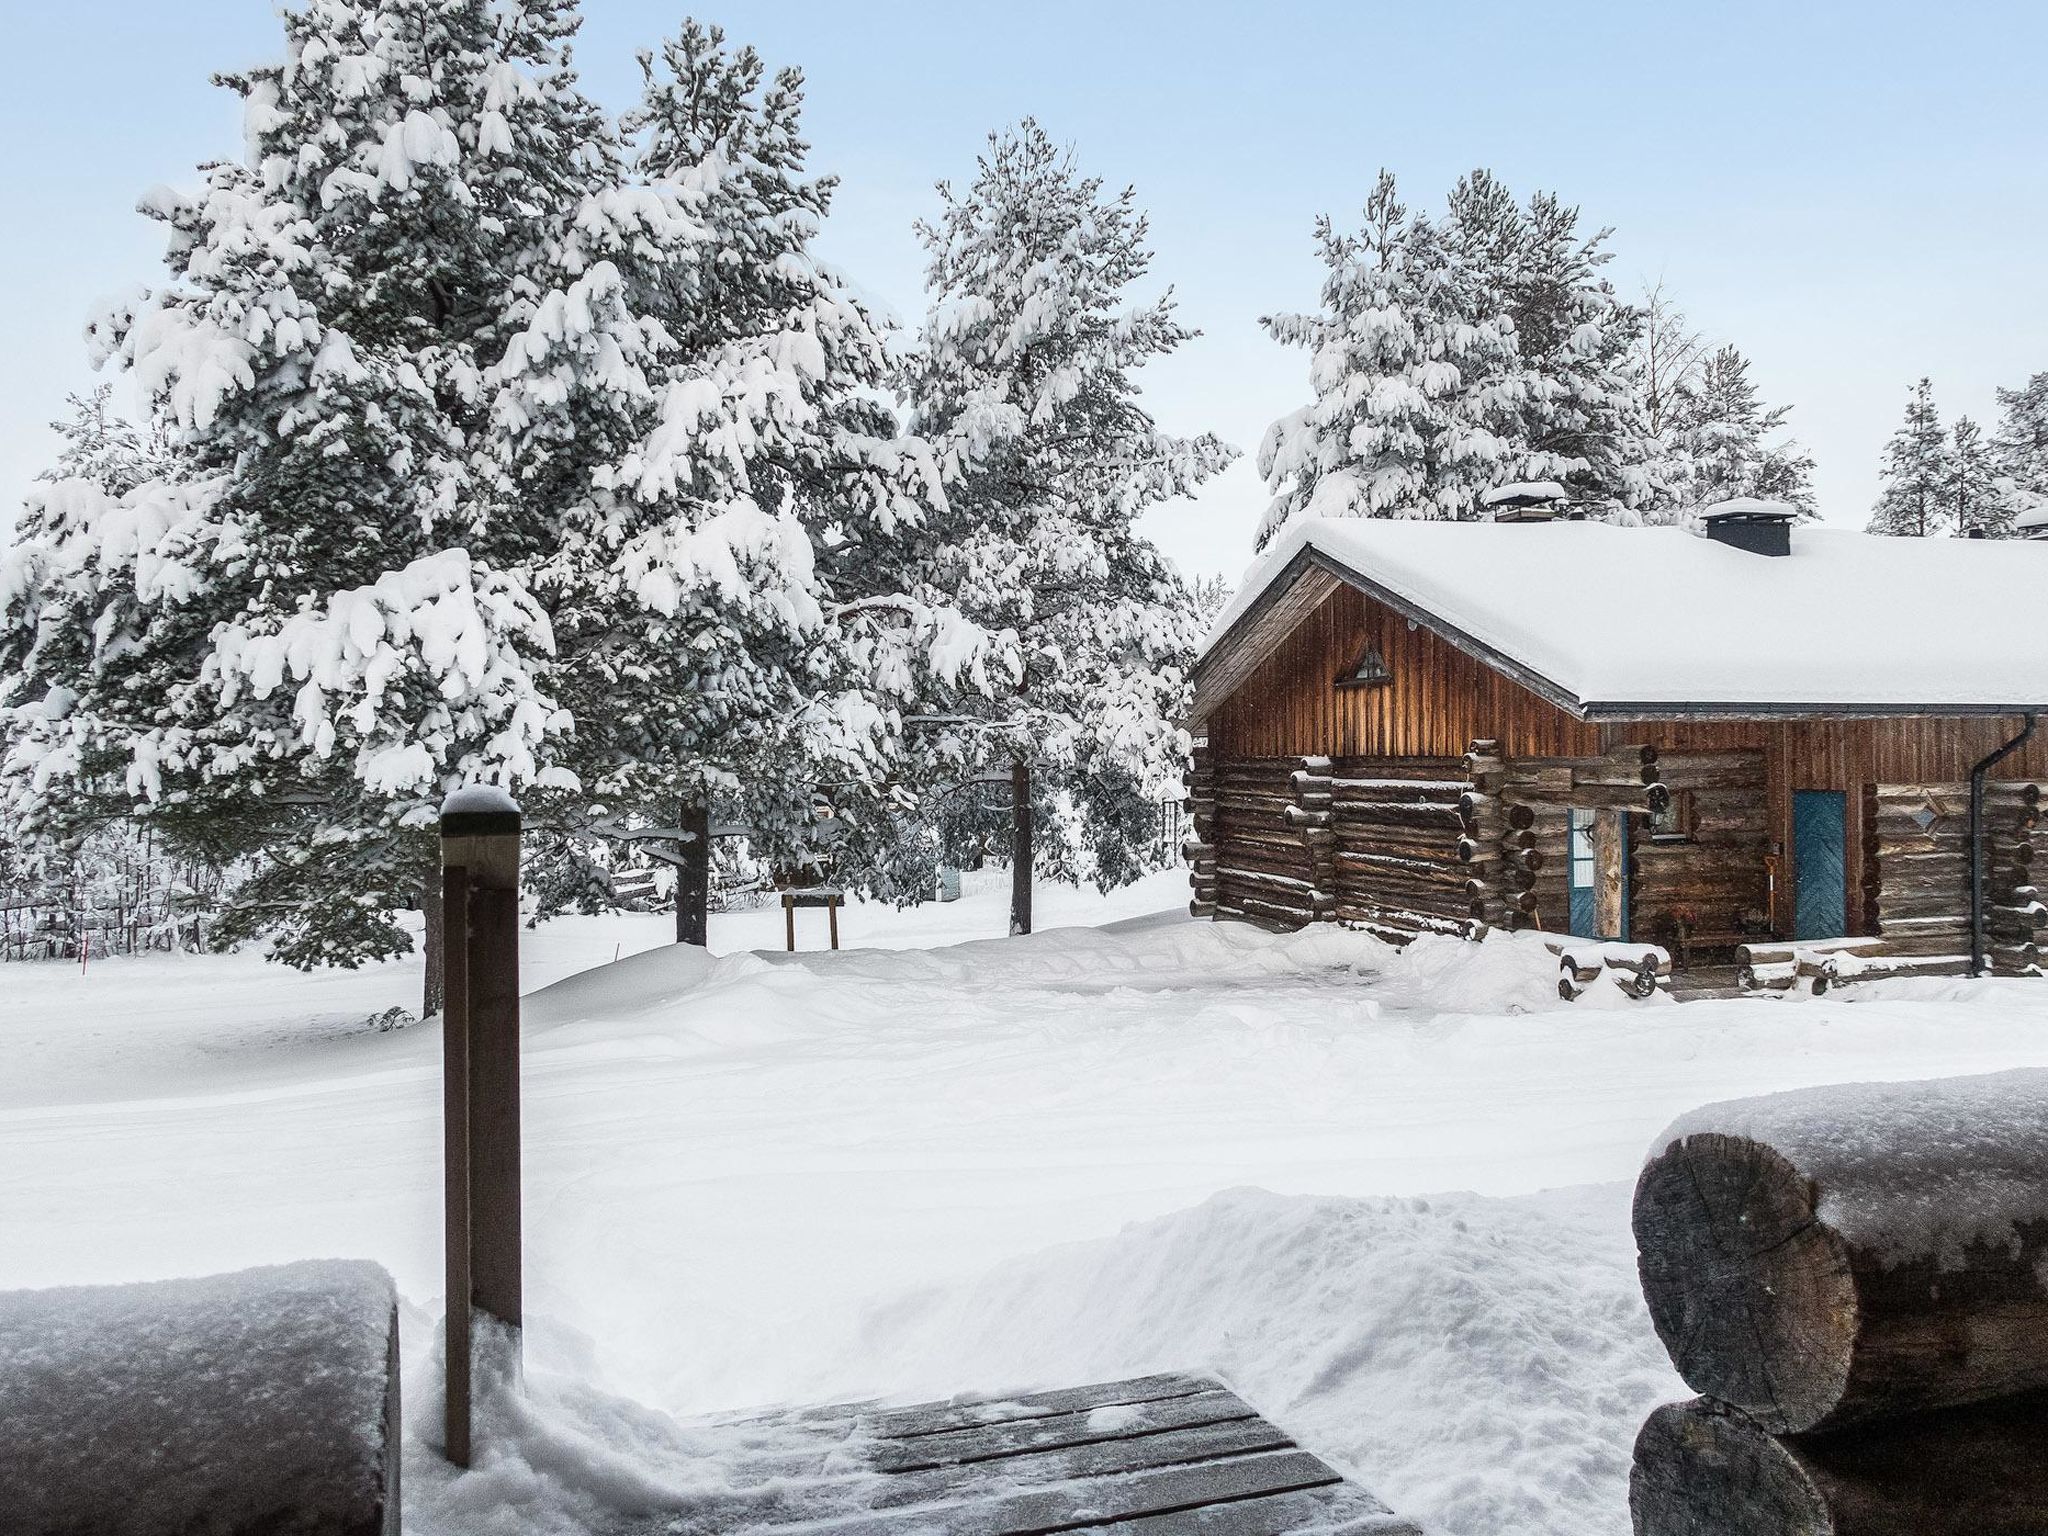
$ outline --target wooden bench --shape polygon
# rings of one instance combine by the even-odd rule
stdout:
[[[803,1531],[808,1536],[1045,1536],[1057,1532],[1160,1536],[1421,1535],[1418,1527],[1403,1521],[1212,1378],[1173,1373],[1065,1390],[889,1409],[863,1405],[803,1410],[744,1421],[747,1432],[770,1441],[793,1434],[813,1438],[814,1452],[782,1463],[774,1487],[743,1506],[721,1511],[717,1527],[736,1534]],[[638,1536],[690,1529],[679,1516],[635,1527]]]

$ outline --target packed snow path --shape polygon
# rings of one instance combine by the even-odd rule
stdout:
[[[1538,947],[1430,945],[1399,955],[1335,930],[1287,936],[1175,919],[930,948],[707,957],[664,945],[671,918],[561,921],[525,936],[529,1395],[490,1479],[447,1480],[424,1449],[408,1466],[408,1530],[483,1530],[517,1498],[528,1530],[553,1529],[541,1512],[662,1502],[734,1478],[711,1435],[620,1401],[691,1415],[754,1404],[1057,1386],[1183,1368],[1212,1370],[1306,1446],[1433,1531],[1625,1532],[1627,1447],[1651,1404],[1682,1394],[1642,1311],[1627,1224],[1627,1188],[1658,1130],[1696,1104],[1790,1086],[2048,1065],[2048,987],[2028,982],[1878,982],[1857,997],[1591,1007],[1556,1000],[1554,958]],[[371,1257],[393,1270],[405,1299],[410,1432],[436,1420],[431,1353],[440,1282],[438,1030],[378,1031],[366,1018],[417,996],[416,965],[304,977],[239,956],[5,968],[0,983],[0,1286],[194,1275],[307,1257]],[[1002,929],[1000,892],[896,917],[857,907],[846,915],[846,943],[930,944]],[[1061,893],[1044,921],[1127,918],[1183,899],[1171,875],[1104,904]],[[714,919],[714,949],[779,946],[779,910]]]

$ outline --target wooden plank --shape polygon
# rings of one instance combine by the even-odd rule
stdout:
[[[1162,1373],[1125,1381],[1017,1395],[967,1397],[878,1411],[861,1417],[861,1431],[879,1438],[900,1438],[1068,1413],[1105,1406],[1151,1402],[1219,1389],[1219,1382],[1183,1373]]]
[[[1263,1452],[1296,1448],[1293,1440],[1270,1422],[1257,1417],[1152,1433],[888,1476],[881,1481],[871,1507],[883,1508],[939,1502],[994,1485],[1028,1486],[1123,1474]]]
[[[1133,1404],[1108,1404],[1075,1412],[1023,1419],[878,1442],[870,1456],[871,1463],[878,1471],[899,1472],[996,1459],[1036,1451],[1075,1446],[1172,1429],[1254,1418],[1257,1412],[1232,1392],[1219,1390]]]
[[[1267,1496],[1104,1525],[1082,1526],[1076,1536],[1369,1536],[1423,1536],[1422,1528],[1395,1517],[1385,1505],[1361,1488],[1346,1484],[1307,1491]]]
[[[956,1502],[808,1524],[799,1528],[810,1536],[907,1536],[911,1532],[943,1532],[947,1536],[1046,1536],[1098,1526],[1340,1484],[1341,1476],[1315,1456],[1301,1450],[1287,1450],[1111,1477],[1087,1479],[991,1498]]]

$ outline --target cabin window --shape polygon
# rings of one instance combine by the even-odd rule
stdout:
[[[1392,674],[1377,647],[1368,643],[1353,664],[1335,680],[1337,688],[1365,688],[1379,686],[1391,682]]]
[[[1653,812],[1650,817],[1650,834],[1653,841],[1662,842],[1690,841],[1694,834],[1692,794],[1689,790],[1674,790],[1662,810]]]

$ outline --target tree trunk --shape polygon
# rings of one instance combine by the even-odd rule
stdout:
[[[1012,881],[1010,935],[1028,935],[1032,930],[1032,886],[1035,855],[1033,832],[1031,767],[1027,762],[1013,762],[1011,775],[1013,792]]]
[[[689,801],[680,806],[678,825],[684,835],[677,843],[676,942],[702,947],[708,946],[708,912],[710,880],[709,806],[704,801]]]
[[[422,889],[424,971],[422,1019],[441,1013],[445,1004],[444,961],[446,943],[442,872],[437,866],[425,880]]]
[[[1935,1412],[1841,1433],[1774,1438],[1745,1416],[1707,1399],[1664,1406],[1652,1413],[1636,1441],[1630,1485],[1630,1504],[1636,1536],[1692,1536],[1709,1531],[1754,1536],[2019,1536],[2048,1529],[2048,1400],[2037,1395]]]

